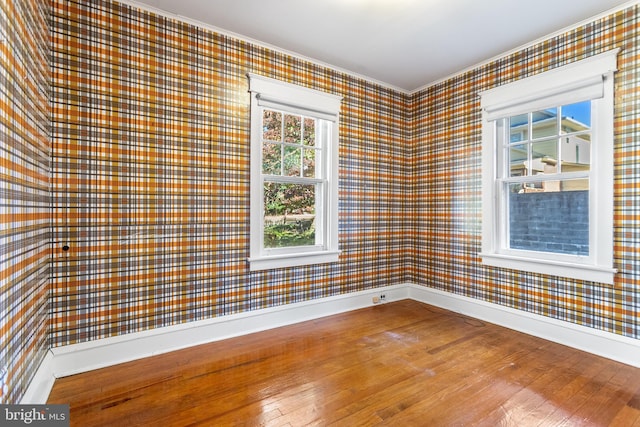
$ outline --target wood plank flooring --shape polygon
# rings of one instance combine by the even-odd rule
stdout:
[[[640,426],[640,370],[626,365],[410,300],[403,300],[259,333],[191,348],[56,380],[48,403],[70,403],[71,423],[76,426],[181,426],[194,425],[217,426],[304,426],[308,425],[369,426]]]

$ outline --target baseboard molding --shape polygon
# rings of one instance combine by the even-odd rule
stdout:
[[[410,299],[439,307],[585,351],[640,368],[640,341],[482,301],[413,284],[408,283],[357,292],[211,319],[56,348],[52,349],[42,362],[22,401],[26,403],[45,403],[56,378],[67,376],[198,345],[253,333],[367,307],[374,305],[373,298],[385,293],[387,302]]]
[[[640,368],[640,340],[630,338],[571,323],[542,316],[455,294],[412,284],[408,284],[408,297],[417,301],[436,306],[511,329],[594,354],[626,364]]]
[[[408,290],[405,285],[398,285],[368,290],[259,310],[178,325],[61,347],[51,349],[54,356],[54,376],[58,378],[185,348],[275,328],[366,307],[373,305],[372,298],[385,292],[387,301],[406,299]]]
[[[47,400],[56,378],[54,375],[54,354],[48,350],[45,356],[36,372],[20,402],[22,404],[44,404]]]

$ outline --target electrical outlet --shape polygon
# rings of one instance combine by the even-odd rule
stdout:
[[[386,294],[380,294],[380,295],[372,297],[372,302],[375,304],[383,303],[386,302]]]

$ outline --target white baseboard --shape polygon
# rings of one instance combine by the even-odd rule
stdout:
[[[30,384],[25,393],[20,401],[21,404],[44,404],[47,400],[56,378],[54,375],[54,357],[52,351],[47,351],[47,352]]]
[[[406,299],[408,290],[404,284],[368,290],[259,310],[134,333],[89,342],[65,346],[51,349],[54,356],[54,374],[57,378],[104,367],[211,342],[275,328],[366,307],[371,306],[373,297],[385,292],[387,301]]]
[[[636,367],[640,367],[640,340],[634,339],[563,321],[550,318],[463,296],[416,285],[408,284],[408,290],[409,298],[428,304],[436,306],[481,320],[581,350]]]
[[[52,349],[43,362],[22,401],[26,403],[45,403],[53,385],[54,379],[206,343],[248,334],[371,306],[373,297],[385,294],[387,302],[410,299],[439,307],[595,354],[640,368],[640,341],[482,301],[413,284],[401,284],[248,312],[77,344]]]

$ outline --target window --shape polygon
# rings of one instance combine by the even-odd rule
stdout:
[[[617,49],[481,93],[483,113],[483,208],[482,261],[488,265],[612,284],[615,271],[613,267],[613,74],[616,69]]]
[[[249,87],[251,94],[251,217],[250,270],[259,270],[338,261],[338,122],[341,97],[285,83],[249,73]]]

